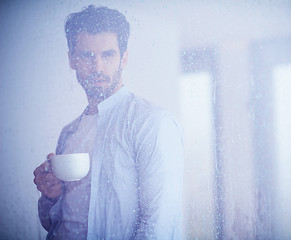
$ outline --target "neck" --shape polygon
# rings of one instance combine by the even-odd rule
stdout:
[[[89,96],[87,96],[88,100],[88,105],[85,111],[85,114],[89,115],[93,115],[97,113],[98,113],[98,106],[100,102],[104,101],[104,100],[103,96],[101,100],[101,97],[95,98],[93,98]]]
[[[93,96],[87,93],[88,105],[85,111],[85,114],[90,115],[92,115],[98,113],[98,105],[106,99],[116,93],[122,86],[121,81],[120,84],[117,86],[116,86],[114,90],[113,89],[110,95],[104,95],[104,92],[103,94],[93,95]]]

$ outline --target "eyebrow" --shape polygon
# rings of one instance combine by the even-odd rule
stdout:
[[[111,50],[106,50],[102,52],[102,55],[108,55],[113,56],[117,54],[117,51],[113,49],[109,49]]]
[[[102,51],[101,54],[103,56],[115,56],[117,53],[117,51],[113,49],[109,49],[109,50]],[[87,57],[91,57],[93,56],[93,52],[86,50],[82,50],[80,51],[74,52],[82,56]]]
[[[89,57],[92,56],[92,52],[90,51],[83,50],[85,51],[80,50],[82,51],[76,51],[75,54],[80,55],[85,57]]]

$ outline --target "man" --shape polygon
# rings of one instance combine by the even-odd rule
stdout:
[[[88,152],[90,156],[91,166],[89,174],[80,181],[68,182],[63,182],[56,178],[51,170],[50,161],[54,153],[49,154],[46,161],[34,171],[34,182],[42,193],[39,203],[39,215],[42,225],[48,232],[48,239],[180,239],[181,231],[181,208],[183,160],[183,146],[179,128],[174,118],[167,112],[134,95],[122,84],[121,75],[122,71],[126,65],[128,56],[127,45],[129,34],[129,24],[123,15],[117,11],[104,7],[97,8],[91,5],[80,12],[71,14],[66,20],[65,27],[69,50],[68,54],[71,69],[75,70],[77,79],[85,91],[88,99],[88,105],[81,116],[64,128],[59,138],[56,154]]]

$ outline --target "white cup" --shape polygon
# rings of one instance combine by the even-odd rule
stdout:
[[[76,181],[81,179],[87,175],[89,171],[90,167],[90,161],[89,154],[87,153],[77,153],[73,154],[70,154],[54,155],[52,159],[51,158],[52,169],[56,177],[64,181]]]

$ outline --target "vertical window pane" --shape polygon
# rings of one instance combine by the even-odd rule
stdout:
[[[273,72],[274,90],[275,94],[274,95],[274,116],[275,124],[274,123],[275,136],[276,169],[276,190],[275,203],[276,209],[275,211],[277,236],[282,239],[286,239],[291,236],[291,231],[290,227],[291,221],[291,204],[290,206],[291,198],[291,63],[284,65],[279,65],[275,67]]]
[[[213,122],[212,95],[212,84],[211,75],[207,72],[201,72],[182,75],[180,81],[180,101],[181,117],[184,129],[185,149],[185,202],[184,215],[185,235],[186,239],[213,239],[214,235],[214,222],[213,185],[213,176],[214,178],[213,165],[214,148],[213,141],[214,137]]]

